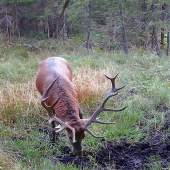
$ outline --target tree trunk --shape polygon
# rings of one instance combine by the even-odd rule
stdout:
[[[48,16],[46,19],[46,27],[48,39],[50,40],[50,32],[49,27]]]
[[[163,4],[162,7],[162,14],[161,19],[163,23],[165,19],[165,14],[166,4]],[[163,48],[164,46],[164,33],[165,29],[163,28],[161,28],[161,42],[160,43]]]
[[[20,19],[19,17],[18,24],[18,29],[20,33],[21,36],[24,35],[26,29],[25,26],[25,17],[20,16],[22,17]]]
[[[38,20],[36,18],[35,24],[36,30],[38,33],[39,28],[38,30]]]
[[[111,26],[112,30],[111,33],[112,41],[116,40],[115,39],[114,26],[115,26],[114,23],[114,13],[112,13],[111,18]]]
[[[123,4],[123,0],[121,2],[120,9],[120,13],[122,25],[123,31],[122,29],[123,33],[122,31],[123,37],[123,48],[126,55],[130,54],[129,53],[128,48],[128,43],[126,33],[126,26],[124,21],[124,17]]]
[[[169,31],[167,34],[167,46],[166,55],[169,56]]]
[[[11,4],[7,3],[6,15],[6,19],[7,33],[6,31],[8,38],[8,45],[12,44],[11,43],[11,28],[13,27],[12,22],[12,21],[9,16],[10,16],[9,10],[10,12],[10,6],[9,5]]]
[[[87,38],[86,47],[88,51],[91,47],[90,45],[90,41],[91,27],[91,3],[89,0],[88,7],[88,23],[87,34]]]
[[[21,42],[21,35],[18,23],[18,6],[16,2],[15,5],[16,9],[15,20],[15,27],[18,33],[19,43]]]
[[[65,47],[66,39],[66,21],[65,12],[63,15],[63,44]]]
[[[143,46],[146,50],[147,44],[147,36],[145,35],[146,29],[147,19],[144,14],[144,18],[142,20],[143,25],[142,26],[142,32],[145,34],[142,35],[141,42],[141,46]],[[143,0],[142,5],[142,11],[145,15],[146,10],[147,12],[147,7],[146,0]]]
[[[164,28],[161,28],[161,42],[160,43],[163,48],[164,45]]]
[[[55,30],[55,38],[58,39],[59,39],[59,16],[57,15],[55,19],[56,19]]]
[[[49,16],[48,19],[48,23],[49,33],[49,37],[52,38],[53,36],[54,26],[54,22],[53,18]]]
[[[159,47],[158,42],[157,29],[158,31],[157,27],[153,27],[152,40],[152,47],[155,51],[156,50],[158,56],[161,57],[162,56],[162,52],[160,48]]]
[[[7,30],[8,40],[8,45],[12,44],[11,43],[11,30],[9,26],[7,26]]]
[[[114,26],[115,28],[114,21],[115,23],[114,17],[114,13],[112,13],[110,17],[110,23],[111,23],[109,31],[109,38],[110,36],[108,44],[109,46],[109,51],[111,49],[112,45],[114,42],[116,38],[115,37]]]

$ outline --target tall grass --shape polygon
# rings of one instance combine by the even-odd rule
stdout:
[[[102,69],[93,69],[89,66],[82,66],[84,67],[77,68],[74,73],[74,76],[73,81],[75,85],[76,90],[78,95],[78,99],[83,106],[84,107],[91,107],[93,104],[96,108],[96,104],[99,104],[100,101],[103,96],[107,94],[107,90],[108,92],[110,88],[111,90],[111,84],[107,78],[105,76],[106,72],[109,76],[113,76],[115,73],[114,69],[113,71],[108,65],[108,68]]]
[[[21,168],[20,164],[16,163],[16,160],[15,162],[14,158],[7,156],[7,154],[1,151],[0,154],[0,169],[11,170],[20,170]]]
[[[27,82],[27,84],[20,84],[14,85],[10,84],[6,85],[5,89],[2,91],[0,96],[1,108],[0,120],[4,122],[6,124],[11,124],[15,123],[17,118],[31,117],[35,117],[40,111],[41,110],[39,105],[38,94],[36,90],[35,91],[35,86],[34,82]]]

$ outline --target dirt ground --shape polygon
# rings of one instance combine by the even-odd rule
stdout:
[[[82,157],[78,157],[74,155],[71,153],[71,149],[67,146],[61,146],[62,156],[59,155],[55,152],[53,152],[53,156],[54,158],[52,160],[55,165],[58,161],[64,164],[78,167],[81,169],[86,169],[84,168],[90,169],[103,170],[112,169],[131,170],[136,169],[138,170],[149,169],[150,165],[150,158],[153,157],[159,157],[163,168],[167,169],[170,163],[170,136],[166,136],[162,133],[155,135],[154,131],[152,134],[147,140],[140,143],[136,143],[132,145],[132,144],[125,142],[118,143],[114,141],[108,141],[107,143],[107,147],[102,148],[96,152],[90,152],[86,151],[86,148],[83,152],[83,156]],[[166,124],[163,128],[162,130],[168,129],[170,125]],[[93,163],[92,161],[91,157],[93,157]],[[95,158],[95,163],[94,161]]]
[[[163,168],[167,168],[170,163],[170,138],[169,136],[169,141],[165,142],[157,142],[159,143],[153,145],[149,142],[145,143],[136,143],[136,144],[132,146],[131,144],[125,142],[120,143],[112,142],[114,141],[109,141],[106,149],[104,148],[100,149],[97,153],[89,152],[84,151],[83,156],[81,157],[77,157],[71,154],[68,154],[72,151],[67,147],[62,147],[63,153],[65,153],[65,156],[60,156],[56,155],[56,157],[57,158],[53,160],[55,164],[58,160],[59,161],[65,164],[70,164],[74,166],[81,167],[81,169],[88,167],[88,169],[121,169],[125,170],[138,169],[146,169],[150,167],[149,160],[150,156],[160,156],[162,163]],[[95,167],[93,162],[91,162],[90,157],[91,157],[95,158],[96,162],[97,165]],[[158,136],[156,136],[156,138],[161,138]],[[53,154],[55,155],[55,151]]]

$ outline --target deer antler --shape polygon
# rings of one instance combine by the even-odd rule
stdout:
[[[48,87],[42,96],[41,101],[42,106],[47,110],[49,117],[49,124],[50,124],[54,121],[58,122],[61,125],[54,128],[59,129],[55,131],[56,133],[66,129],[67,128],[68,128],[72,131],[73,139],[73,143],[75,143],[76,142],[75,137],[75,129],[73,128],[69,125],[68,125],[67,121],[66,123],[59,119],[53,115],[53,109],[56,104],[57,104],[60,99],[59,97],[51,106],[47,106],[45,102],[48,98],[48,96],[47,95],[50,90],[56,81],[59,77],[59,75]]]
[[[99,108],[97,108],[97,109],[93,114],[89,120],[87,120],[83,128],[86,131],[91,135],[96,138],[102,138],[104,137],[99,137],[92,134],[87,127],[91,124],[95,122],[95,123],[108,124],[114,124],[112,123],[101,122],[97,120],[97,117],[101,112],[106,111],[112,111],[116,112],[124,110],[127,107],[124,107],[120,109],[111,109],[105,108],[105,104],[109,98],[118,94],[118,91],[125,87],[126,86],[124,86],[120,88],[116,88],[115,85],[115,80],[118,75],[118,73],[115,77],[111,78],[107,76],[105,77],[111,80],[112,85],[112,89],[111,91],[106,97]]]

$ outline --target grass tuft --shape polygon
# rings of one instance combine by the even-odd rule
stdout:
[[[4,122],[4,124],[13,125],[11,124],[16,123],[17,118],[25,118],[30,117],[35,118],[41,111],[40,101],[40,97],[37,91],[36,91],[34,82],[29,82],[26,84],[22,84],[16,85],[8,84],[3,91],[0,91],[0,109],[1,107],[0,121]]]
[[[14,161],[14,159],[6,155],[5,153],[1,151],[0,154],[0,169],[5,170],[17,170],[21,169],[21,166],[17,163]]]

